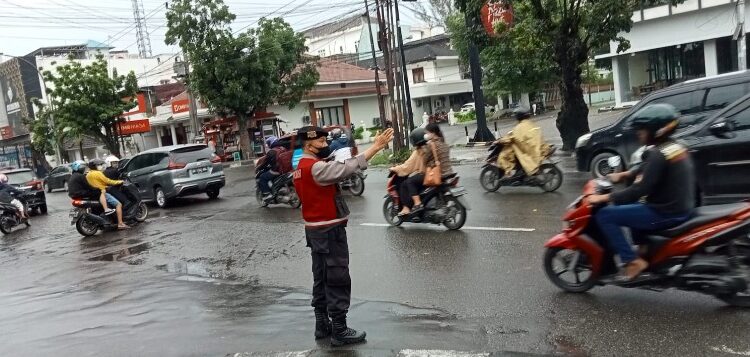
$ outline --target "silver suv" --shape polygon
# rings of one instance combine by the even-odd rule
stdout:
[[[160,207],[165,207],[171,199],[198,194],[206,193],[212,199],[218,197],[221,188],[225,186],[226,180],[220,158],[211,151],[206,145],[198,144],[187,144],[155,148],[141,153],[132,158],[123,169],[123,176],[130,180],[139,190],[143,201],[153,201]]]

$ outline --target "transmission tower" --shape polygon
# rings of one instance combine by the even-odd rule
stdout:
[[[138,45],[139,55],[142,58],[148,58],[152,56],[152,53],[150,39],[148,31],[146,18],[142,0],[132,0],[133,14],[136,27],[137,45]]]

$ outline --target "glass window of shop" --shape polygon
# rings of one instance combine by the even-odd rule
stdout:
[[[716,48],[718,72],[720,74],[736,71],[739,69],[738,63],[738,50],[737,41],[733,40],[732,37],[724,37],[716,40]]]
[[[333,107],[317,108],[316,111],[318,123],[318,126],[324,127],[326,126],[337,125],[342,126],[346,125],[346,120],[344,114],[344,110],[343,106],[336,106],[338,107]]]
[[[650,83],[655,84],[662,84],[666,86],[687,80],[705,76],[705,69],[704,50],[702,42],[694,42],[677,46],[666,47],[648,51],[648,58],[649,68],[648,70]]]

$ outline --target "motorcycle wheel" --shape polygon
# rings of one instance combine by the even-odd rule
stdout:
[[[297,209],[301,207],[301,200],[296,192],[295,188],[293,186],[289,186],[289,195],[290,199],[289,200],[289,204],[292,208]]]
[[[76,229],[79,233],[85,237],[89,237],[95,235],[98,231],[99,227],[96,223],[88,219],[84,215],[77,220],[76,225]]]
[[[499,178],[500,173],[499,169],[493,166],[487,166],[481,171],[480,176],[480,183],[483,188],[488,192],[496,192],[501,186]]]
[[[449,197],[446,201],[446,205],[449,210],[453,213],[448,215],[451,217],[443,221],[443,225],[450,230],[458,230],[462,228],[466,221],[467,217],[467,211],[465,207],[454,197]]]
[[[10,234],[12,230],[13,225],[11,219],[8,217],[3,217],[1,218],[0,219],[0,231],[4,234]]]
[[[256,200],[259,206],[262,207],[267,207],[268,205],[268,203],[263,200],[263,195],[261,191],[257,188],[256,189]]]
[[[353,195],[357,196],[361,196],[363,193],[365,189],[365,184],[364,180],[360,175],[356,174],[351,178],[351,185],[349,186],[349,190]]]
[[[146,204],[142,202],[140,202],[137,208],[136,213],[134,216],[135,220],[140,223],[144,222],[147,218],[149,211],[148,213],[148,208]]]
[[[586,254],[581,251],[577,251],[554,247],[556,248],[546,248],[543,260],[544,268],[546,274],[553,284],[565,291],[575,293],[582,293],[588,291],[597,283],[591,266],[587,264]],[[571,272],[569,265],[578,253],[578,262]],[[565,279],[569,275],[572,281]]]
[[[543,179],[544,183],[540,187],[546,192],[553,192],[560,188],[563,182],[563,174],[561,170],[555,165],[550,163],[545,163],[540,166],[537,176]]]
[[[397,227],[401,225],[404,221],[398,215],[398,207],[396,207],[393,198],[387,197],[384,202],[383,209],[383,214],[386,221],[392,226]]]

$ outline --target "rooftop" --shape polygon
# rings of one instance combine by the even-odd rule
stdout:
[[[115,48],[101,42],[93,40],[89,40],[85,43],[72,45],[54,46],[46,47],[42,47],[26,55],[29,56],[51,56],[63,54],[76,53],[91,50],[103,49],[107,50]]]
[[[318,70],[320,77],[319,82],[336,82],[359,81],[365,81],[370,80],[374,81],[375,77],[374,71],[365,68],[342,62],[334,61],[327,59],[320,59]]]

